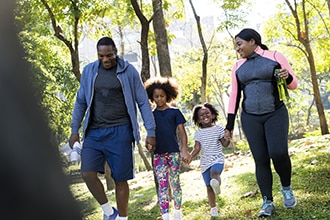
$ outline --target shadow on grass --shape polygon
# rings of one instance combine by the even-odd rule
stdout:
[[[99,207],[99,205],[95,199],[91,196],[78,196],[76,198],[78,202],[80,207],[81,213],[84,216],[89,216],[96,213],[96,211]]]
[[[154,186],[150,186],[152,187],[144,188],[137,190],[131,191],[130,199],[129,204],[129,208],[128,212],[130,213],[130,218],[135,220],[156,219],[159,215],[160,217],[160,210],[159,206],[157,202],[157,198],[156,191]]]

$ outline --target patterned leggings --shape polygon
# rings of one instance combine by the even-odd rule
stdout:
[[[181,209],[182,199],[182,192],[180,184],[180,180],[179,176],[180,172],[180,152],[174,152],[172,153],[158,154],[154,154],[154,169],[159,185],[158,195],[161,212],[162,214],[169,213],[169,184],[171,184],[174,200],[174,209]]]

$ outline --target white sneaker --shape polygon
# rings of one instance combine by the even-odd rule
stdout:
[[[170,220],[169,213],[166,213],[162,215],[162,220]]]
[[[214,217],[218,216],[218,211],[217,207],[213,207],[211,208],[211,212],[210,212],[212,217]]]
[[[210,183],[210,187],[211,186],[213,190],[216,195],[220,194],[220,182],[216,179],[211,179]]]
[[[173,215],[173,220],[182,220],[182,218],[183,216],[181,211],[179,210],[174,210]]]

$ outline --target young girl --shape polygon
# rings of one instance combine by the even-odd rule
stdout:
[[[196,131],[195,136],[195,146],[191,154],[191,158],[195,157],[201,150],[200,167],[203,178],[207,188],[208,201],[211,208],[211,216],[218,216],[218,210],[216,206],[216,195],[220,193],[220,183],[221,185],[220,175],[224,167],[224,156],[222,151],[222,147],[227,147],[230,141],[224,138],[224,128],[215,124],[217,120],[218,112],[216,108],[212,105],[208,103],[203,103],[205,104],[198,105],[194,107],[192,115],[192,119],[195,125],[197,125],[200,129]]]
[[[146,81],[145,86],[150,101],[156,104],[156,106],[153,112],[156,124],[156,147],[154,151],[153,158],[154,171],[159,185],[158,193],[158,197],[163,220],[169,220],[169,184],[171,184],[174,200],[174,209],[173,220],[182,220],[181,206],[182,202],[182,193],[179,176],[180,168],[180,159],[186,162],[190,161],[190,155],[188,151],[187,141],[187,137],[184,125],[186,121],[183,115],[179,109],[171,107],[170,102],[176,99],[178,94],[178,85],[173,78],[156,77]],[[181,144],[181,153],[177,134],[177,130]]]

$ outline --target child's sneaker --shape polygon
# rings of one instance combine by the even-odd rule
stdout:
[[[293,193],[291,186],[285,189],[282,186],[281,191],[282,192],[284,199],[284,207],[287,208],[294,208],[292,207],[296,206],[297,202]]]
[[[103,220],[116,220],[116,219],[118,215],[118,210],[117,209],[113,207],[113,214],[111,216],[103,215]]]
[[[211,186],[213,190],[216,195],[219,194],[220,194],[220,182],[216,179],[211,179],[210,183],[210,187]]]
[[[210,211],[212,217],[217,217],[219,215],[218,212],[218,211],[217,207],[212,207],[211,209],[211,213]]]
[[[264,201],[262,205],[262,209],[260,211],[258,215],[258,217],[266,217],[271,216],[274,211],[275,211],[275,207],[273,203],[274,202],[268,201],[267,202],[267,197],[264,197]]]
[[[173,220],[182,220],[182,218],[183,216],[181,211],[179,210],[174,209],[173,216]]]
[[[162,214],[162,220],[170,220],[170,218],[169,213],[166,213]]]

